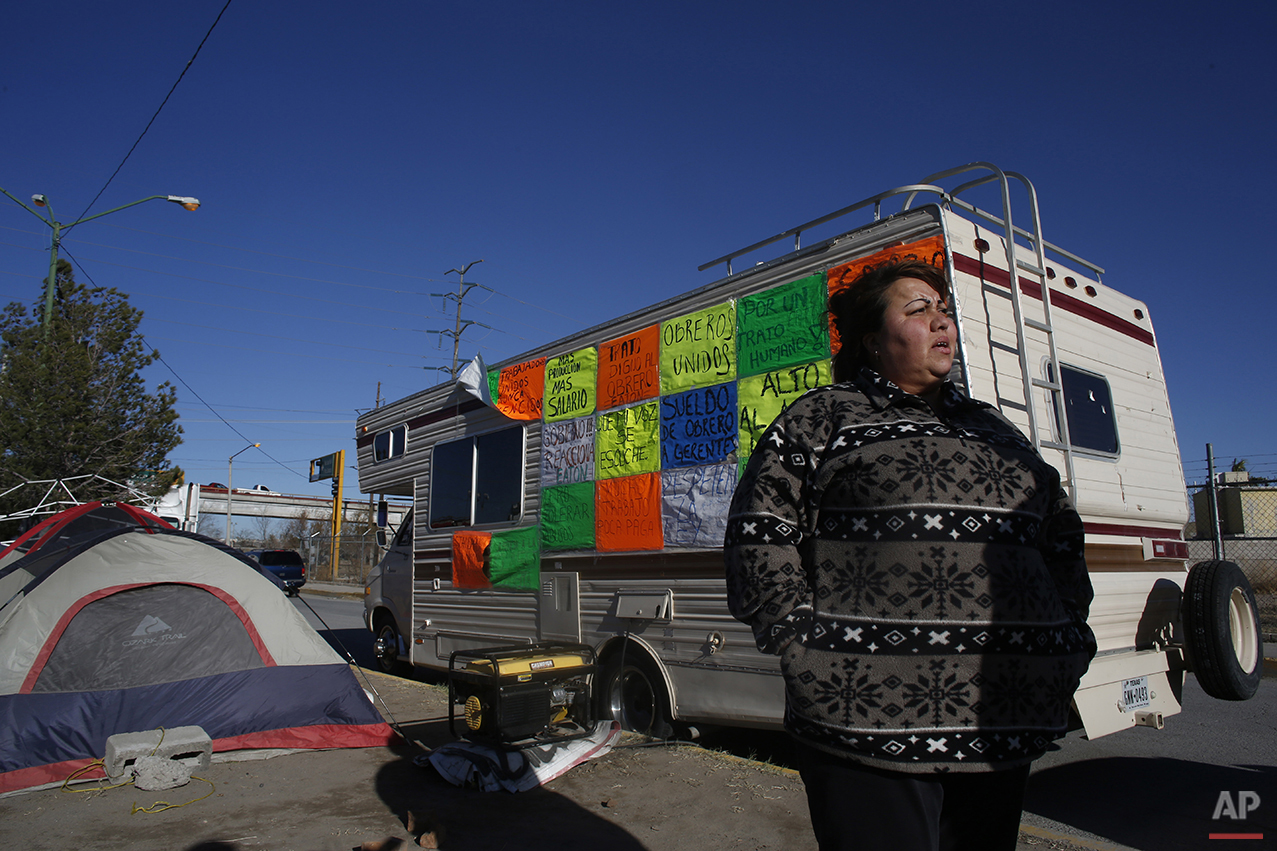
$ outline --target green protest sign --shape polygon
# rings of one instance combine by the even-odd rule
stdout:
[[[829,357],[829,332],[825,318],[827,294],[824,274],[816,274],[739,300],[737,307],[737,367],[739,375],[755,375],[793,365],[810,362]]]
[[[524,528],[492,533],[490,543],[490,574],[493,587],[523,590],[537,590],[539,582],[540,560],[539,529],[536,525]]]
[[[593,549],[595,541],[595,492],[593,482],[588,481],[575,484],[546,488],[542,491],[541,518],[542,533],[541,538],[542,547],[547,550]]]

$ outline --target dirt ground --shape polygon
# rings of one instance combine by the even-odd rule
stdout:
[[[577,767],[544,787],[518,794],[480,792],[455,788],[412,760],[423,751],[412,743],[390,748],[291,753],[269,759],[214,763],[199,782],[157,794],[131,787],[70,793],[51,788],[0,799],[0,838],[9,848],[199,851],[344,851],[383,842],[384,849],[416,847],[407,827],[410,812],[429,826],[440,848],[472,851],[589,849],[671,851],[718,849],[814,849],[801,780],[793,770],[694,745],[652,746],[642,738],[628,736],[608,754]],[[411,738],[431,748],[452,740],[447,728],[446,695],[442,687],[370,673],[368,680],[385,701],[384,712]],[[1032,831],[1022,833],[1020,849],[1071,851],[1078,847]],[[154,813],[133,812],[161,801],[179,806]]]

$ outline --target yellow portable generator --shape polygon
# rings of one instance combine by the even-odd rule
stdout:
[[[449,728],[452,734],[485,744],[507,747],[572,739],[591,734],[594,722],[590,688],[597,664],[594,652],[589,645],[550,643],[452,652],[449,661]],[[458,715],[464,721],[458,731]]]

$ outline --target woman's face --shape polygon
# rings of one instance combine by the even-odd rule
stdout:
[[[947,306],[931,286],[916,278],[902,278],[891,285],[887,292],[887,303],[882,328],[878,333],[866,335],[864,342],[881,374],[907,392],[917,395],[925,395],[937,389],[947,376],[952,365],[955,342],[953,324],[948,315]]]

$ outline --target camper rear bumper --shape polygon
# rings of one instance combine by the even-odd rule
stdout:
[[[1160,728],[1163,718],[1180,713],[1185,664],[1181,647],[1164,649],[1137,650],[1133,649],[1110,652],[1096,657],[1083,677],[1074,696],[1074,705],[1083,723],[1087,737],[1093,739],[1135,726],[1151,726]]]

